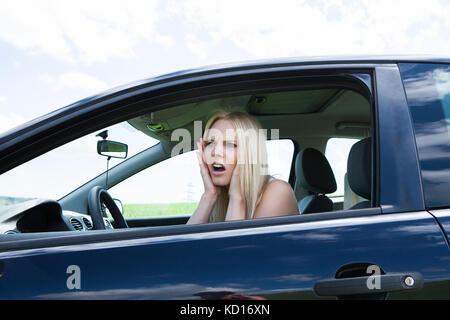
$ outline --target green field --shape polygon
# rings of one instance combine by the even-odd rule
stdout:
[[[198,202],[191,203],[173,203],[139,204],[123,204],[125,218],[134,218],[145,217],[158,216],[175,215],[192,214],[198,206]]]
[[[17,203],[21,203],[26,201],[33,200],[33,198],[24,198],[14,197],[4,196],[0,196],[0,206],[7,206],[17,204]]]

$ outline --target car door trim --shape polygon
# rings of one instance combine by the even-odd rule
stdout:
[[[54,247],[72,245],[126,240],[133,239],[195,234],[214,232],[219,231],[236,230],[251,229],[265,227],[289,227],[290,225],[311,222],[318,222],[349,219],[374,216],[381,214],[381,208],[372,208],[353,210],[344,210],[336,212],[329,212],[301,215],[258,219],[204,224],[177,225],[158,227],[131,228],[111,231],[112,230],[94,230],[86,232],[73,231],[67,232],[52,232],[28,234],[14,234],[0,235],[0,252]]]

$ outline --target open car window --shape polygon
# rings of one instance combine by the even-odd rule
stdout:
[[[218,96],[213,98],[199,98],[195,101],[144,112],[111,126],[105,127],[52,150],[1,175],[0,204],[6,209],[3,221],[9,222],[1,229],[20,233],[54,231],[85,231],[96,229],[99,222],[93,217],[92,212],[97,212],[108,229],[116,229],[114,214],[108,206],[104,193],[109,193],[125,221],[121,223],[122,227],[154,227],[186,224],[188,217],[195,211],[204,190],[194,149],[195,142],[202,136],[205,124],[212,115],[220,111],[238,111],[251,114],[266,132],[269,174],[273,177],[289,183],[301,215],[314,214],[324,216],[338,211],[372,207],[370,191],[373,183],[370,161],[373,155],[371,144],[357,152],[365,151],[364,164],[356,163],[350,167],[358,168],[347,181],[346,170],[354,142],[369,139],[372,132],[371,103],[367,96],[353,87],[322,85],[316,87],[261,91],[250,93]],[[128,145],[127,159],[110,158],[99,155],[98,143],[103,140],[113,140]],[[56,202],[61,206],[61,220],[56,211],[33,227],[34,210],[41,211],[43,205],[39,199],[51,202],[52,211],[57,209]],[[354,181],[364,185],[363,196],[351,205],[346,205],[344,190],[351,189]],[[30,206],[10,210],[11,204],[26,203],[31,200]],[[322,174],[327,171],[321,159],[325,159],[330,169],[328,177]],[[101,136],[107,129],[108,137]],[[364,207],[358,207],[359,202],[364,202]],[[98,206],[91,207],[97,200]]]
[[[103,138],[96,136],[97,132],[87,135],[48,152],[20,166],[0,175],[0,211],[2,207],[36,199],[49,199],[58,200],[78,187],[95,177],[103,173],[107,168],[107,158],[100,156],[97,152],[97,142]],[[108,131],[108,139],[126,142],[128,146],[128,158],[158,143],[158,140],[145,136],[126,122],[123,122],[103,129]],[[126,159],[112,158],[108,167],[113,167]]]

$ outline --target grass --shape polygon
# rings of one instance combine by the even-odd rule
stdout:
[[[164,216],[177,215],[192,214],[198,206],[197,201],[192,203],[166,203],[144,204],[123,204],[124,212],[124,217],[127,218],[154,217],[152,216]]]

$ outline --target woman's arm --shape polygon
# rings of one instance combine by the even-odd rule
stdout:
[[[200,169],[201,176],[204,184],[204,193],[201,198],[198,206],[196,210],[190,218],[186,224],[203,223],[208,223],[210,219],[211,212],[216,202],[217,198],[221,191],[221,190],[214,185],[212,181],[205,162],[203,158],[203,154],[204,142],[202,138],[197,143],[198,150],[196,153]]]
[[[246,219],[246,206],[245,202],[243,198],[232,198],[230,197],[227,209],[225,220],[226,221],[238,220],[242,220]]]
[[[240,220],[246,219],[246,205],[244,196],[242,194],[240,186],[240,175],[241,165],[237,164],[233,171],[233,174],[230,183],[228,195],[229,197],[229,201],[226,214],[225,221]]]
[[[266,188],[264,192],[260,202],[254,213],[254,218],[273,217],[279,216],[294,215],[299,214],[298,204],[296,198],[292,189],[290,185],[285,181],[276,179],[269,183]]]
[[[201,198],[198,206],[196,210],[189,219],[187,223],[188,224],[208,223],[210,218],[211,212],[214,206],[217,199],[217,195],[212,194],[204,193]]]

